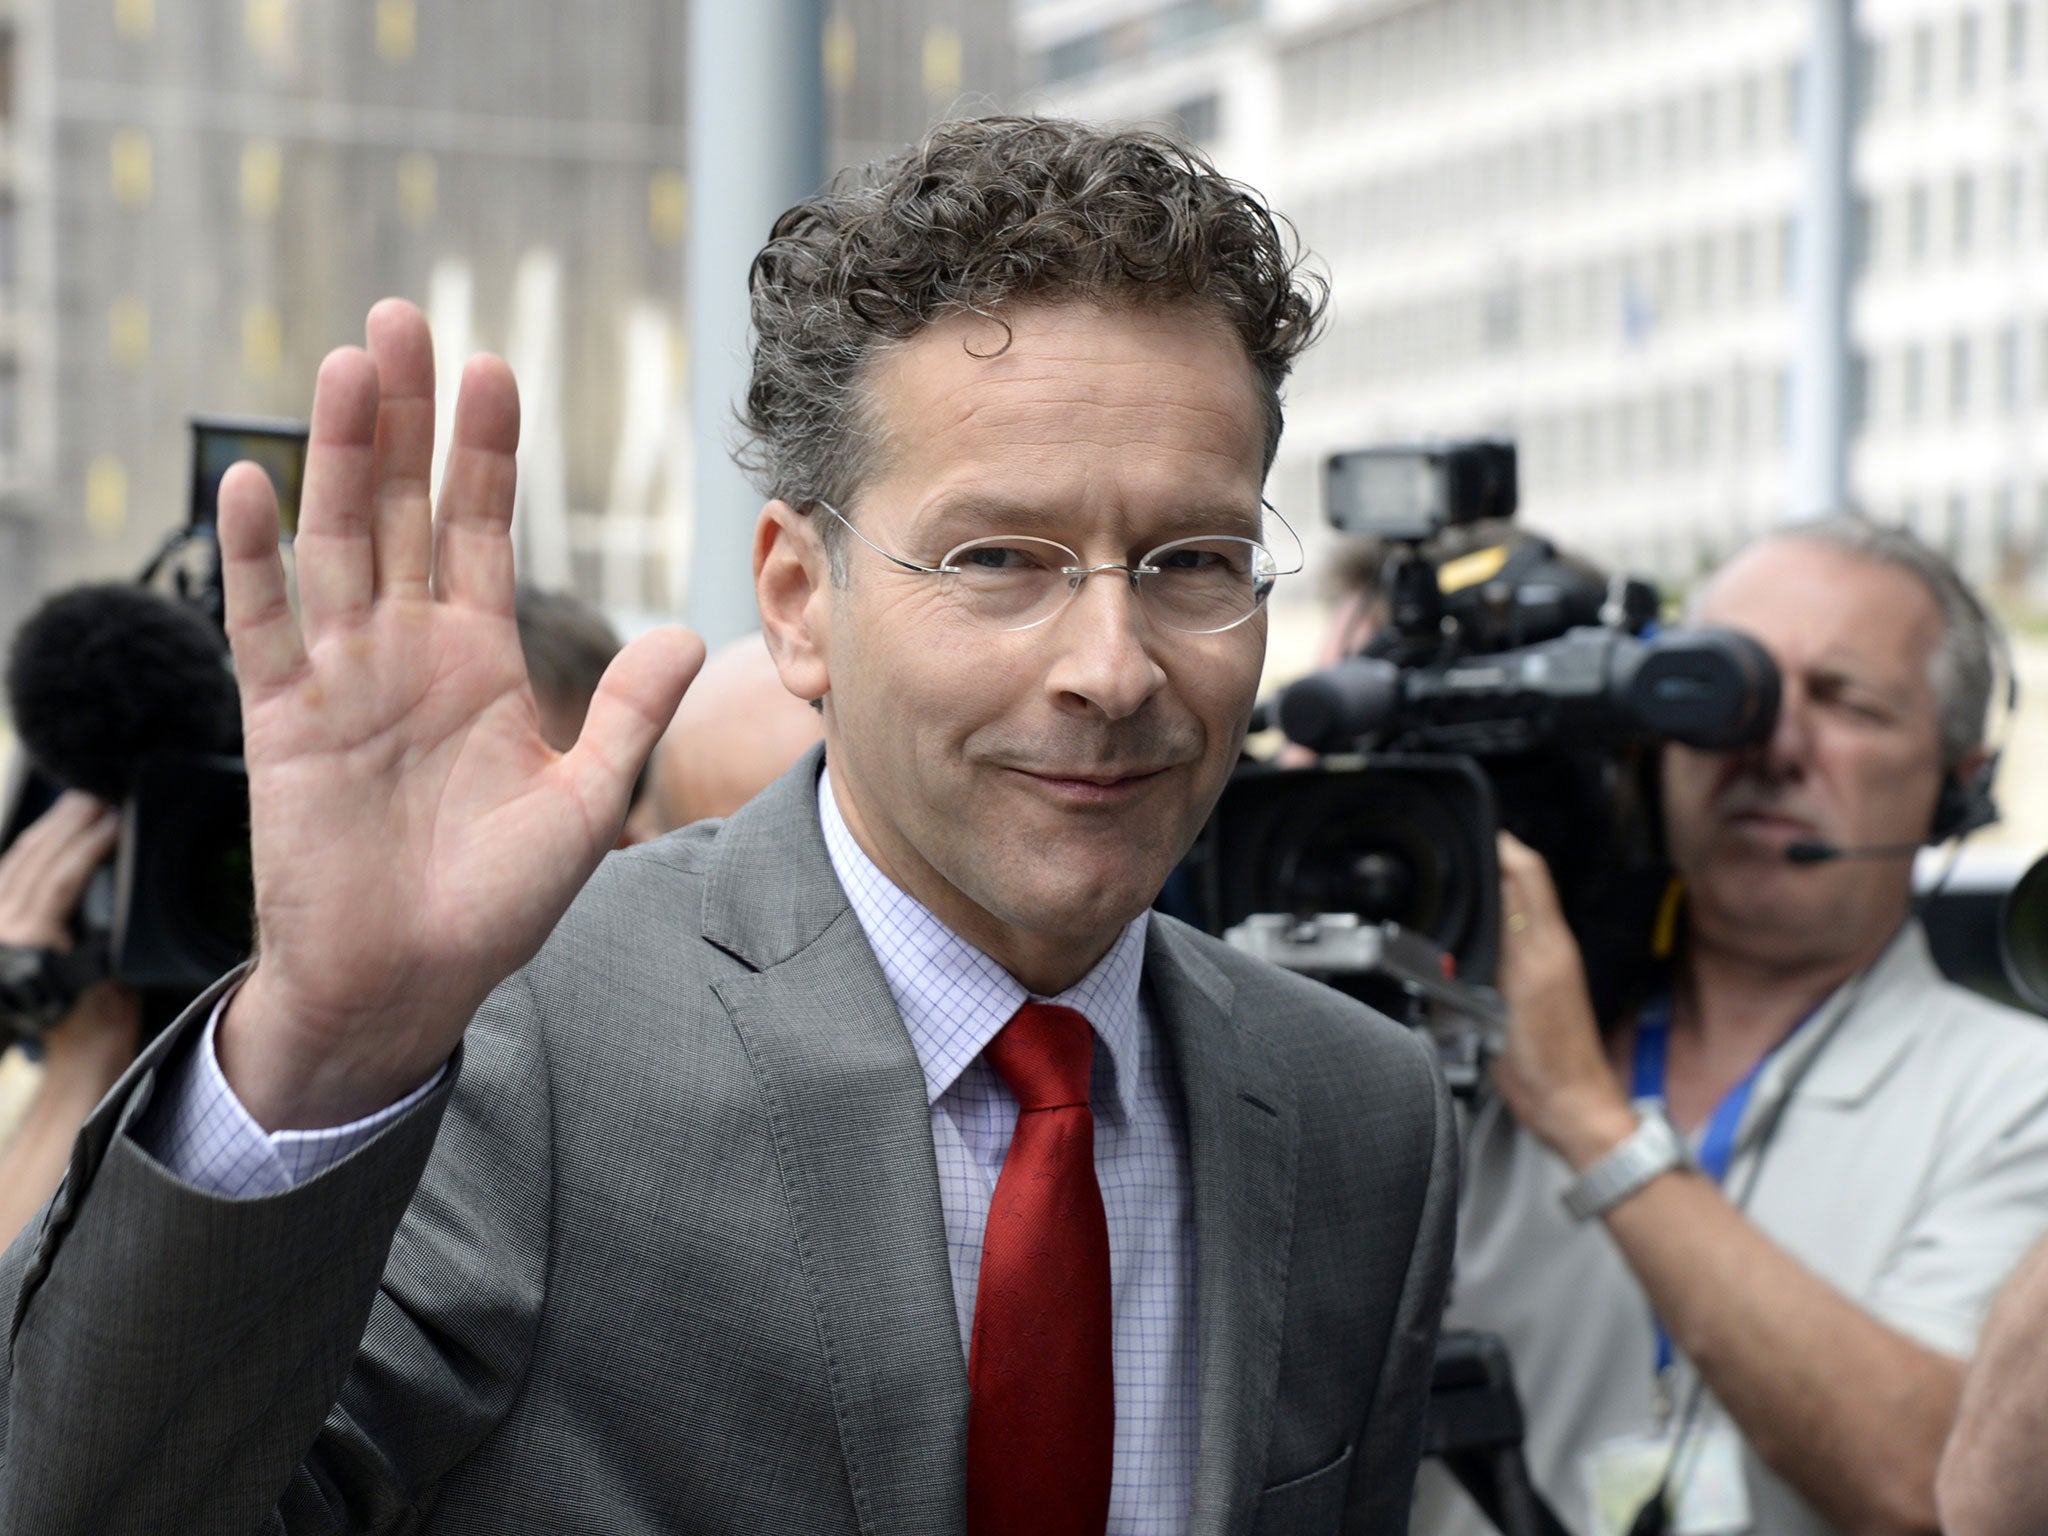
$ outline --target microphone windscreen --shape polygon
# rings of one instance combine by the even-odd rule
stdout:
[[[1819,840],[1802,840],[1789,843],[1784,850],[1784,857],[1788,862],[1798,865],[1810,865],[1829,861],[1842,857],[1845,851],[1831,843]]]
[[[5,679],[9,709],[24,750],[36,767],[62,784],[117,802],[126,797],[142,757],[157,751],[240,755],[241,736],[238,698],[223,636],[200,614],[144,587],[107,584],[72,588],[50,598],[20,626],[10,650]]]

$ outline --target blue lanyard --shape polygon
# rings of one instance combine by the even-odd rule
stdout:
[[[1737,1136],[1762,1073],[1784,1042],[1763,1055],[1745,1076],[1727,1092],[1713,1110],[1702,1133],[1696,1154],[1697,1167],[1718,1185],[1724,1182],[1734,1153]],[[1632,1098],[1664,1101],[1670,1017],[1670,1000],[1659,996],[1645,1003],[1636,1020],[1633,1068]],[[1660,1378],[1673,1364],[1673,1347],[1662,1322],[1652,1316],[1656,1348],[1656,1368]],[[1787,1041],[1805,1025],[1804,1018],[1786,1036]]]

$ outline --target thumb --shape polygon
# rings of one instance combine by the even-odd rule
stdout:
[[[610,662],[591,700],[579,739],[562,761],[585,805],[614,824],[624,816],[631,786],[704,661],[706,649],[698,635],[678,626],[664,626],[635,639]]]

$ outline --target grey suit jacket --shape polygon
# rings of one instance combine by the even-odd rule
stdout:
[[[0,1530],[11,1536],[345,1531],[464,1533],[947,1533],[963,1529],[967,1392],[922,1074],[873,954],[832,872],[816,821],[815,754],[740,814],[608,860],[531,965],[501,986],[478,1013],[445,1086],[343,1162],[286,1195],[238,1202],[199,1193],[164,1172],[131,1135],[171,1055],[188,1048],[211,995],[145,1054],[83,1130],[63,1189],[0,1261],[10,1351],[0,1406]],[[1200,1454],[1190,1525],[1197,1534],[1404,1531],[1451,1237],[1455,1176],[1452,1124],[1427,1051],[1404,1031],[1330,991],[1248,960],[1171,920],[1153,922],[1144,975],[1185,1093],[1197,1242]]]

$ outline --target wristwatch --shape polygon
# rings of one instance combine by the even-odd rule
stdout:
[[[1581,1222],[1599,1216],[1664,1173],[1694,1164],[1686,1138],[1668,1121],[1661,1099],[1645,1098],[1633,1103],[1640,1120],[1636,1131],[1578,1175],[1562,1193],[1565,1210]]]

